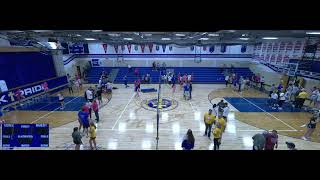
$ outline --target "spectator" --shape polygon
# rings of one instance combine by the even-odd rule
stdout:
[[[69,94],[73,94],[73,87],[72,89],[74,82],[73,84],[73,80],[72,80],[70,75],[68,74],[67,73],[68,86]]]
[[[157,69],[155,60],[152,64],[153,70],[156,70]]]
[[[296,101],[296,97],[298,96],[299,88],[298,86],[294,85],[292,89],[292,98],[293,96],[292,100],[295,101]]]
[[[184,149],[182,150],[190,150],[194,148],[195,139],[194,137],[191,129],[188,129],[187,133],[184,137],[183,139],[182,146],[180,146]]]
[[[307,131],[302,138],[304,140],[309,140],[311,135],[312,135],[316,128],[316,125],[319,120],[318,119],[318,115],[317,113],[313,113],[313,115],[310,119],[309,123],[307,125],[308,130]]]
[[[61,110],[64,109],[64,96],[60,93],[58,93],[58,99],[61,105],[61,109],[60,107]]]
[[[227,88],[229,80],[229,75],[227,74],[225,77],[225,82]]]
[[[211,131],[213,123],[215,119],[215,117],[212,113],[212,109],[209,109],[209,112],[205,113],[204,115],[205,131],[205,132],[203,136],[208,136],[209,140],[210,139]]]
[[[260,90],[261,91],[265,90],[264,89],[264,86],[265,80],[263,75],[260,80],[260,85],[261,83]]]
[[[314,87],[311,92],[312,92],[311,96],[310,97],[310,105],[313,103],[315,107],[316,105],[317,98],[319,91],[317,87]]]
[[[125,75],[123,79],[124,80],[124,84],[126,88],[130,86],[126,85],[128,84],[127,76]]]
[[[214,141],[214,150],[219,150],[219,148],[221,143],[221,139],[222,133],[221,126],[218,122],[213,129],[212,133],[214,138],[213,143]]]
[[[192,99],[192,82],[189,82],[189,98]]]
[[[283,91],[281,93],[280,91],[278,106],[279,104],[279,110],[282,110],[283,103],[284,103],[286,99],[285,94]]]
[[[106,86],[107,92],[107,93],[111,94],[112,92],[113,85],[112,84],[110,81],[108,81]]]
[[[225,105],[224,100],[222,100],[216,105],[220,108],[224,108]]]
[[[279,97],[277,93],[276,92],[275,90],[271,95],[271,100],[270,98],[271,102],[271,105],[272,109],[277,109],[278,105],[278,99]]]
[[[129,74],[132,70],[132,68],[130,64],[128,64],[128,72]]]
[[[83,133],[85,133],[86,131],[88,137],[89,118],[88,116],[89,116],[88,112],[87,112],[85,107],[83,107],[81,111],[79,111],[78,115],[79,125],[80,123],[79,130],[80,132],[82,125],[83,127]]]
[[[227,123],[228,117],[228,116],[230,109],[228,105],[228,103],[225,103],[223,110],[223,117]]]
[[[95,119],[97,122],[98,124],[99,120],[99,106],[97,102],[97,100],[94,100],[92,104],[92,108],[95,114],[96,119]]]
[[[85,94],[86,96],[86,100],[92,102],[93,100],[93,95],[92,88],[90,87],[86,90]]]
[[[188,74],[187,77],[187,81],[190,82],[191,82],[192,78],[191,74]]]
[[[298,96],[297,97],[295,103],[296,101],[296,108],[302,109],[300,108],[302,108],[304,103],[308,96],[308,93],[304,90],[306,89],[302,89]]]
[[[97,88],[96,92],[97,98],[99,102],[100,106],[102,103],[102,88],[100,87],[101,88]]]
[[[74,127],[72,135],[73,141],[73,142],[75,145],[75,150],[80,150],[80,147],[82,143],[82,137],[79,131],[78,127]]]
[[[298,150],[295,148],[295,144],[291,142],[286,142],[288,150]]]
[[[270,87],[269,93],[269,97],[271,97],[271,95],[275,90],[276,89],[275,84],[271,84],[273,85]]]
[[[253,150],[263,150],[265,146],[266,140],[265,136],[263,134],[259,133],[257,134],[256,134],[252,137],[253,141]]]
[[[274,150],[274,148],[278,148],[278,135],[276,130],[272,130],[272,132],[268,134],[267,133],[266,141],[265,150]]]
[[[218,124],[217,123],[221,125],[221,132],[224,133],[226,128],[226,122],[222,115],[223,114],[219,114],[217,120],[214,120],[214,124]]]

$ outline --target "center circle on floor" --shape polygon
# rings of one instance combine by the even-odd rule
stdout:
[[[178,105],[178,103],[177,101],[173,99],[168,97],[164,97],[159,99],[159,103],[157,98],[152,98],[146,99],[142,101],[141,106],[145,109],[152,111],[157,111],[157,107],[159,106],[159,110],[162,111],[167,111],[175,109]]]

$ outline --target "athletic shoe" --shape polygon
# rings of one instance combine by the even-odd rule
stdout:
[[[207,136],[207,134],[202,135],[205,136]]]
[[[303,137],[300,138],[304,140],[309,140],[307,138],[303,136]]]

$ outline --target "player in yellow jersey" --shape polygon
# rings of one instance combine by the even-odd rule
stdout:
[[[90,137],[89,144],[90,142],[90,147],[93,151],[94,148],[95,150],[97,149],[96,146],[96,139],[95,141],[96,137],[96,127],[94,123],[92,122],[90,122],[89,133],[90,133]],[[92,145],[93,142],[94,147]]]
[[[205,113],[204,116],[205,130],[205,134],[202,136],[208,136],[209,140],[210,139],[211,131],[213,123],[216,117],[212,114],[212,109],[209,109],[209,112]]]
[[[214,141],[213,139],[214,145],[214,150],[219,150],[219,147],[221,143],[222,129],[220,128],[222,128],[220,124],[218,123],[220,122],[216,122],[215,127],[213,129],[212,133],[214,137]]]
[[[217,120],[215,120],[215,124],[218,123],[220,124],[222,133],[224,133],[226,126],[226,122],[222,115],[219,115]]]

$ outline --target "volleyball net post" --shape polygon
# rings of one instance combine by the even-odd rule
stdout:
[[[159,136],[159,126],[160,116],[160,112],[159,107],[161,106],[160,102],[161,96],[160,98],[161,94],[161,78],[162,76],[161,71],[160,69],[159,76],[158,91],[157,104],[158,102],[157,109],[157,124],[156,122],[157,126],[156,124],[157,128],[156,143],[156,150],[158,150]]]

